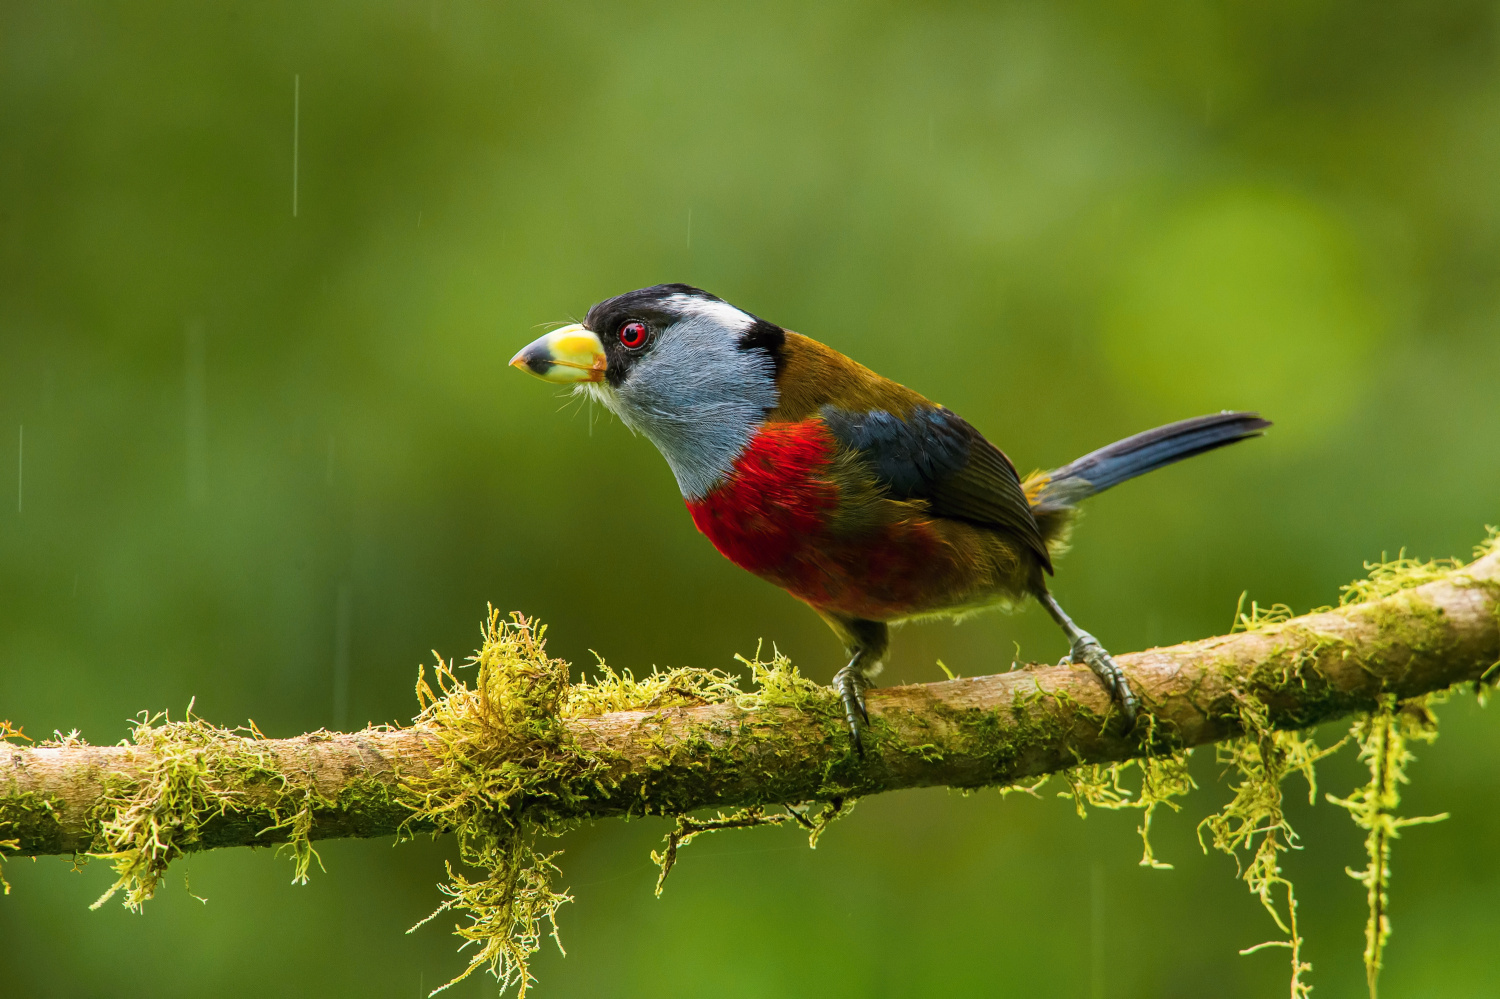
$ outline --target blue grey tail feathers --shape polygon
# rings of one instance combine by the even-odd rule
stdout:
[[[1260,436],[1271,423],[1254,412],[1225,412],[1179,421],[1137,434],[1109,445],[1045,474],[1046,481],[1031,503],[1034,514],[1043,515],[1068,510],[1082,500],[1127,480],[1155,470],[1177,461],[1251,437]]]

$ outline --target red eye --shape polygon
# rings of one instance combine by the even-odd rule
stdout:
[[[637,321],[624,323],[620,328],[618,335],[620,343],[627,348],[634,349],[643,346],[647,341],[649,334],[649,329],[644,323]]]

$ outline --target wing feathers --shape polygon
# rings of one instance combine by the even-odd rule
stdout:
[[[928,404],[913,408],[903,419],[881,409],[852,412],[829,404],[819,414],[842,445],[862,456],[894,499],[925,499],[933,514],[1006,531],[1021,540],[1050,572],[1050,557],[1010,459],[969,424],[945,408]]]
[[[783,351],[785,363],[778,379],[779,406],[767,416],[771,422],[791,422],[821,416],[846,450],[862,460],[890,497],[899,500],[924,500],[934,516],[965,521],[1006,532],[1021,541],[1050,572],[1050,557],[1010,459],[964,420],[909,389],[881,376],[817,341],[786,331]]]

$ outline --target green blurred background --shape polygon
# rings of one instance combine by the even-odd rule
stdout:
[[[77,728],[92,742],[118,741],[136,710],[186,707],[223,724],[253,718],[268,735],[410,718],[417,662],[473,649],[487,601],[549,622],[552,650],[578,664],[727,666],[764,636],[822,681],[839,663],[831,633],[799,603],[723,561],[693,529],[665,464],[647,442],[504,366],[518,346],[604,297],[655,281],[688,281],[833,346],[955,408],[1031,469],[1161,422],[1226,407],[1258,408],[1278,423],[1266,438],[1155,474],[1094,502],[1055,586],[1076,618],[1119,651],[1222,632],[1241,592],[1302,608],[1327,603],[1381,551],[1463,556],[1500,515],[1500,9],[1493,3],[530,4],[507,2],[88,4],[18,0],[0,7],[0,710],[36,736]],[[545,996],[1257,996],[1285,994],[1285,952],[1235,953],[1274,934],[1224,856],[1202,857],[1191,830],[1225,795],[1207,752],[1185,814],[1159,819],[1159,851],[1176,870],[1141,870],[1134,814],[1076,818],[1068,802],[927,790],[866,800],[810,853],[794,831],[754,831],[695,842],[658,902],[648,855],[665,822],[603,822],[565,839],[564,960],[549,945],[534,965]],[[181,861],[144,916],[86,907],[109,883],[105,866],[11,860],[0,915],[0,991],[13,996],[420,995],[462,967],[442,924],[401,935],[433,906],[451,843],[329,842],[310,886],[289,887],[290,865],[268,852],[225,851]],[[1490,996],[1499,922],[1495,722],[1465,697],[1443,708],[1443,739],[1420,754],[1406,808],[1453,818],[1408,832],[1397,852],[1385,995]],[[1362,996],[1363,890],[1343,870],[1363,863],[1362,836],[1336,808],[1295,808],[1306,849],[1291,858],[1319,997]],[[890,682],[989,672],[1065,651],[1053,625],[1034,611],[899,632]],[[1343,794],[1361,777],[1350,754],[1324,768],[1324,787]],[[298,94],[297,217],[293,217],[294,85]],[[488,995],[494,983],[474,979],[452,994]]]

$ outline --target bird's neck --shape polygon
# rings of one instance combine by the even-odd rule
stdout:
[[[746,451],[760,426],[759,419],[752,422],[736,411],[705,409],[697,419],[683,420],[674,415],[667,419],[654,418],[638,421],[635,428],[654,443],[672,470],[684,499],[690,501],[701,499],[725,483],[733,474],[736,462]]]
[[[730,477],[736,464],[764,423],[766,412],[775,405],[775,386],[767,380],[764,393],[746,392],[742,386],[738,392],[677,391],[669,398],[653,398],[648,385],[634,386],[629,393],[599,393],[599,397],[632,431],[640,433],[654,444],[669,464],[685,500],[701,499]]]

